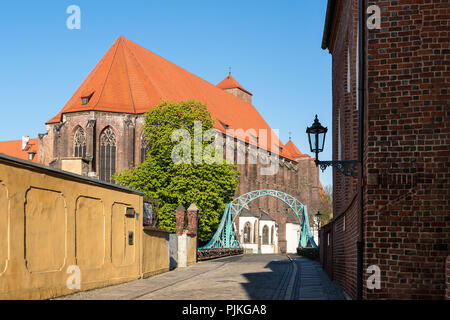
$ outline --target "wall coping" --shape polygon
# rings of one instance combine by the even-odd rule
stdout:
[[[167,233],[169,234],[172,233],[171,231],[152,226],[146,226],[142,229],[145,231],[153,231]]]
[[[144,193],[140,191],[117,185],[112,183],[106,182],[83,176],[65,171],[49,167],[29,161],[10,156],[0,153],[0,163],[4,163],[18,167],[23,167],[37,171],[43,172],[48,174],[74,180],[85,183],[102,187],[106,187],[139,195],[144,195]]]

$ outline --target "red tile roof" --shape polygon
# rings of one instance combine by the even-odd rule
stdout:
[[[247,93],[251,95],[252,95],[249,91],[245,90],[230,74],[223,80],[218,84],[217,85],[218,88],[223,89],[227,89],[238,88]]]
[[[213,118],[219,120],[231,129],[240,129],[247,130],[253,128],[259,133],[259,129],[266,129],[269,135],[267,143],[270,147],[270,134],[272,130],[256,109],[251,105],[217,87],[129,40],[123,37],[119,37],[59,113],[47,123],[55,123],[60,122],[63,113],[91,110],[141,114],[164,101],[180,102],[192,99],[206,104]],[[225,129],[221,122],[216,121],[215,128],[224,133]],[[87,104],[83,105],[81,98],[93,94]],[[284,147],[283,143],[276,137],[274,142],[277,146]],[[289,155],[281,155],[293,160]],[[278,150],[272,150],[271,151],[278,154]],[[256,140],[249,143],[256,144]]]
[[[284,147],[287,152],[294,158],[310,157],[308,155],[301,153],[297,147],[292,141],[293,140],[289,140],[285,147]]]
[[[26,151],[22,151],[22,140],[6,141],[0,141],[0,153],[1,153],[18,158],[25,160],[29,160],[29,153],[35,153],[34,157],[31,161],[37,163],[38,139],[30,139],[27,145],[30,148]]]

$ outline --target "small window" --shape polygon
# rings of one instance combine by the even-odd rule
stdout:
[[[347,92],[350,93],[351,91],[351,62],[350,49],[348,46],[347,53]]]
[[[269,229],[267,225],[266,224],[263,228],[262,233],[262,244],[264,245],[268,245],[269,243]]]
[[[34,159],[35,153],[29,153],[28,155],[28,159],[31,161]]]
[[[341,133],[342,135],[341,128],[341,112],[340,107],[337,111],[337,123],[338,138],[337,136],[338,142],[338,147],[337,145],[338,151],[338,160],[341,160],[342,158],[342,146]]]
[[[81,97],[82,101],[82,105],[87,105],[89,102],[94,93],[93,91],[90,95]]]
[[[244,229],[243,236],[245,245],[246,244],[251,243],[251,226],[250,222],[246,222]]]

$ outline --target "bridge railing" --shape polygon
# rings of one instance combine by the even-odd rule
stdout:
[[[206,249],[198,250],[197,253],[197,261],[201,261],[219,258],[229,256],[237,255],[241,255],[245,252],[243,248],[216,248],[214,249]]]

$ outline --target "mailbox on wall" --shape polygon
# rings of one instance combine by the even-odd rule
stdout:
[[[134,233],[133,231],[129,231],[128,234],[128,244],[130,245],[134,245]]]
[[[135,212],[134,208],[130,207],[127,207],[126,210],[125,216],[127,217],[134,218],[136,213]]]

